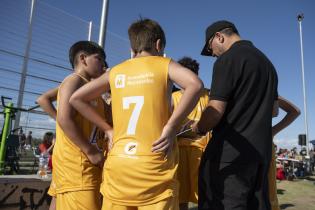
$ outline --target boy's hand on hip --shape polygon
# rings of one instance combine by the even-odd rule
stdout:
[[[152,145],[152,152],[156,153],[160,152],[164,152],[166,156],[166,158],[170,155],[173,147],[176,136],[176,130],[174,127],[170,127],[166,125],[163,129],[162,133],[159,139],[156,140]]]
[[[86,154],[89,160],[92,164],[97,166],[101,168],[103,167],[104,160],[105,160],[103,152],[99,150],[95,147],[92,144],[91,146],[87,154]]]
[[[108,139],[108,143],[107,148],[108,146],[108,152],[112,149],[113,143],[113,129],[105,131],[106,138]]]

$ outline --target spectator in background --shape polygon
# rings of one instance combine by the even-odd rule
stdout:
[[[55,137],[53,133],[51,132],[46,132],[44,135],[42,143],[39,146],[40,154],[45,153],[49,156],[49,160],[48,165],[49,169],[52,169],[52,152],[55,142]]]
[[[51,132],[46,132],[44,135],[42,143],[39,145],[39,149],[41,153],[47,153],[52,154],[52,150],[54,143],[54,134]]]
[[[313,148],[312,151],[311,149],[309,153],[310,157],[310,172],[313,172],[314,171],[315,159],[315,154]]]
[[[32,135],[32,131],[29,131],[28,136],[27,134],[25,145],[25,149],[27,149],[27,150],[31,149],[32,145],[32,139],[33,141]]]
[[[25,134],[24,134],[22,129],[20,129],[19,132],[18,137],[19,135],[19,152],[21,153],[24,148],[26,142],[26,138]]]

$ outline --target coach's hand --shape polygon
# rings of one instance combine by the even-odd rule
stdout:
[[[166,156],[166,158],[170,155],[173,147],[176,135],[176,129],[175,127],[171,127],[167,125],[163,128],[163,129],[162,133],[159,139],[156,140],[152,145],[152,152],[156,153],[160,152],[164,152]]]
[[[101,168],[103,167],[104,160],[104,156],[103,152],[99,150],[95,147],[92,144],[87,153],[88,154],[86,154],[89,160],[92,164],[97,166]]]

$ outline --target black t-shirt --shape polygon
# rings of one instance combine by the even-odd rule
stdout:
[[[278,98],[277,89],[278,80],[276,71],[273,65],[266,56],[249,41],[242,40],[233,44],[230,49],[220,56],[214,64],[212,82],[211,86],[210,99],[225,101],[227,104],[225,112],[219,124],[213,130],[213,138],[209,143],[206,152],[207,156],[221,162],[232,162],[237,161],[241,162],[258,161],[269,161],[271,157],[272,139],[272,135],[271,131],[272,125],[272,112],[274,101]]]

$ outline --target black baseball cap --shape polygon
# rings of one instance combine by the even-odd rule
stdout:
[[[205,37],[205,44],[201,52],[201,55],[208,56],[212,56],[212,50],[208,49],[208,43],[211,37],[215,35],[215,33],[220,31],[226,28],[232,28],[233,30],[237,32],[237,30],[234,24],[228,21],[224,20],[220,20],[220,21],[215,22],[211,24],[211,25],[207,27]]]

